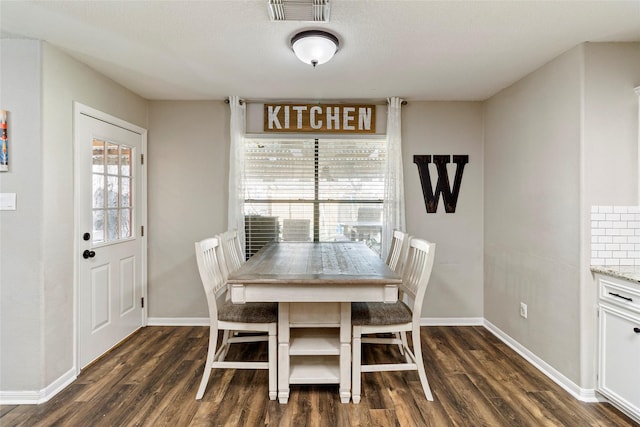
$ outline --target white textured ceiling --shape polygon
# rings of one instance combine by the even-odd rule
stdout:
[[[210,100],[235,95],[251,99],[359,99],[398,96],[411,100],[484,100],[569,49],[583,42],[620,41],[640,41],[640,1],[386,1],[332,0],[329,23],[316,25],[306,22],[271,22],[265,0],[187,1],[1,1],[0,6],[0,28],[2,37],[25,37],[45,40],[145,98],[159,100]],[[301,29],[324,28],[339,36],[341,48],[331,61],[314,69],[296,59],[289,46],[289,39]]]

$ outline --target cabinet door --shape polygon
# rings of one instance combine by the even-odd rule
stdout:
[[[600,305],[600,338],[599,377],[599,388],[601,392],[630,411],[640,416],[640,331],[640,316],[627,311],[604,305]]]

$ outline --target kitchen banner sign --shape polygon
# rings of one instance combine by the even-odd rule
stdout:
[[[322,105],[316,104],[268,104],[264,103],[264,132],[277,132],[281,133],[288,132],[302,133],[306,132],[323,133],[375,133],[376,117],[376,104],[326,104]]]

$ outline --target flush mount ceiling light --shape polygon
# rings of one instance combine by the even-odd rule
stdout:
[[[307,30],[299,33],[292,37],[291,42],[291,46],[296,56],[304,63],[310,64],[314,67],[319,64],[324,64],[332,58],[338,49],[339,45],[338,38],[332,34],[321,30]]]

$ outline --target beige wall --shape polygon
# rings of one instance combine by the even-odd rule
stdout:
[[[228,175],[229,107],[221,102],[166,102],[150,103],[149,162],[149,318],[200,318],[209,316],[197,272],[193,242],[226,229]],[[407,206],[407,231],[434,241],[438,244],[432,283],[423,315],[429,317],[482,317],[482,103],[438,103],[412,102],[403,108],[403,143]],[[427,214],[424,203],[416,167],[413,163],[413,154],[469,154],[470,161],[465,170],[456,214]]]
[[[485,318],[522,345],[576,383],[580,379],[579,353],[580,201],[580,162],[582,66],[582,48],[576,48],[554,60],[487,101],[485,112],[485,177],[484,194]],[[528,320],[519,316],[519,302],[528,304]]]
[[[597,332],[597,320],[594,315],[597,294],[592,274],[587,267],[590,262],[591,219],[590,214],[591,206],[602,205],[636,205],[640,203],[638,196],[638,130],[638,97],[633,88],[640,86],[640,43],[587,43],[583,45],[584,53],[583,138],[581,150],[582,174],[581,234],[583,243],[581,247],[581,283],[580,287],[581,313],[581,384],[585,387],[595,387]]]
[[[73,365],[73,261],[78,254],[73,253],[74,220],[73,141],[73,102],[76,101],[144,128],[147,128],[147,102],[143,99],[46,43],[43,50],[42,70],[43,88],[43,175],[43,228],[44,248],[43,252],[44,332],[45,364],[44,383],[49,384]]]
[[[590,207],[595,204],[612,205],[630,205],[638,203],[638,100],[632,88],[640,84],[640,43],[591,44],[587,43],[565,53],[487,101],[485,113],[485,282],[485,318],[580,387],[591,390],[595,386],[596,340],[595,286],[589,269],[590,251]],[[520,300],[528,304],[529,316],[526,320],[519,317],[518,306]]]
[[[41,43],[28,40],[0,40],[0,106],[8,111],[9,171],[0,173],[0,191],[17,194],[17,211],[0,211],[0,390],[36,390],[42,388],[41,361],[44,349],[42,339],[42,308],[43,302],[41,253],[43,249],[42,226],[42,195],[43,189],[42,168],[41,113],[42,109],[41,90]]]
[[[640,86],[640,43],[586,43],[584,47],[584,140],[585,196],[588,206],[597,205],[632,205],[638,203],[638,97],[633,88]]]
[[[198,274],[195,257],[194,242],[226,230],[227,220],[229,146],[229,106],[223,102],[155,102],[150,103],[149,117],[148,172],[148,203],[149,217],[148,240],[148,258],[149,296],[148,314],[150,318],[208,318],[208,310],[204,292]]]
[[[73,253],[74,226],[73,183],[73,102],[77,101],[140,126],[147,127],[147,102],[143,99],[46,43],[18,40],[2,40],[2,107],[11,111],[12,122],[15,126],[10,154],[15,160],[10,173],[2,176],[2,191],[18,193],[18,209],[14,212],[2,212],[2,301],[10,304],[10,308],[2,313],[0,389],[4,391],[40,391],[60,378],[74,372],[74,260],[77,254]],[[5,102],[5,93],[10,93],[19,90]],[[5,231],[6,225],[11,225],[11,231]],[[14,254],[5,259],[3,254]]]
[[[402,127],[406,208],[407,212],[407,232],[437,243],[434,266],[422,313],[423,318],[483,318],[483,174],[483,104],[478,102],[412,102],[402,107]],[[413,162],[413,155],[435,155],[469,155],[469,162],[465,167],[457,207],[455,213],[446,213],[441,199],[436,213],[427,213],[420,183],[417,166]],[[453,163],[449,173],[451,186],[455,173]],[[436,172],[431,170],[432,186],[436,185]]]

